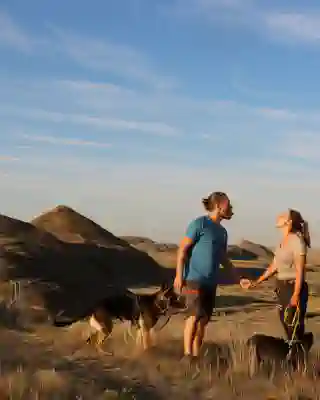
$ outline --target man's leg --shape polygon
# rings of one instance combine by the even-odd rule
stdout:
[[[184,292],[186,303],[188,316],[185,323],[184,334],[184,356],[193,356],[193,350],[195,338],[198,330],[198,323],[201,318],[203,314],[201,307],[200,289],[192,283],[185,286]]]
[[[201,291],[199,295],[199,315],[201,315],[201,319],[200,317],[197,324],[197,329],[193,344],[193,350],[192,348],[193,355],[197,357],[200,355],[200,351],[203,343],[205,332],[207,325],[210,320],[215,304],[216,288],[210,289],[212,290],[206,289]]]
[[[196,333],[193,342],[192,348],[192,352],[193,356],[197,357],[200,355],[200,351],[202,346],[205,333],[205,330],[208,323],[208,318],[204,317],[206,318],[202,318],[198,321],[197,326]]]
[[[193,316],[188,317],[185,323],[184,336],[184,355],[187,356],[192,356],[193,354],[193,349],[194,343],[198,330],[198,325],[197,318],[195,315]]]

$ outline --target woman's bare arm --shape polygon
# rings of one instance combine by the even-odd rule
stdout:
[[[254,287],[263,282],[264,281],[268,280],[271,277],[277,272],[277,269],[275,261],[273,259],[273,261],[268,267],[265,271],[256,281],[252,282],[252,285],[250,286]]]
[[[295,258],[296,276],[293,296],[299,296],[305,277],[306,257],[306,255],[302,254],[295,256]]]

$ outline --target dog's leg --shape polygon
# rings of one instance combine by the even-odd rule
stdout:
[[[138,321],[138,328],[137,343],[142,344],[143,350],[147,350],[151,347],[151,343],[150,330],[144,316],[141,314]]]
[[[113,354],[110,352],[105,352],[102,350],[102,346],[107,338],[109,337],[112,331],[113,327],[113,323],[111,318],[106,311],[102,309],[98,309],[90,318],[89,323],[90,325],[96,332],[90,336],[86,341],[94,344],[98,352],[110,355]]]
[[[157,342],[157,338],[156,335],[154,328],[151,328],[149,331],[150,340],[151,346],[156,346]]]
[[[135,338],[132,331],[133,325],[135,325],[131,321],[129,327],[125,330],[124,335],[124,340],[126,344],[128,344],[128,340],[129,336],[133,341]]]

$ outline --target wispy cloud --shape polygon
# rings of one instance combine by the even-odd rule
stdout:
[[[232,115],[242,117],[258,118],[270,121],[286,122],[305,121],[318,123],[320,120],[319,110],[303,110],[299,109],[263,107],[242,102],[230,100],[213,99],[195,99],[191,97],[177,95],[171,92],[161,93],[152,93],[141,91],[132,90],[122,86],[107,83],[84,81],[56,81],[50,84],[63,92],[65,96],[67,91],[72,98],[76,99],[78,104],[83,104],[85,107],[94,108],[97,113],[107,110],[113,111],[120,109],[127,112],[129,108],[135,110],[142,110],[146,113],[155,111],[160,114],[165,112],[166,116],[171,112],[180,114],[184,110],[186,114],[191,113],[202,113],[208,116],[215,116],[222,115],[228,118]],[[176,135],[178,129],[171,126],[170,132],[173,134],[171,130],[173,127]],[[44,86],[41,90],[45,90]]]
[[[259,19],[260,17],[253,0],[175,0],[172,5],[164,9],[166,14],[181,19],[187,18],[191,21],[201,20],[208,23],[217,24],[226,24],[235,27],[240,25],[249,27],[256,26],[258,17]]]
[[[257,111],[262,115],[270,119],[281,120],[286,120],[284,121],[292,120],[290,121],[295,120],[300,118],[304,116],[298,113],[300,112],[295,112],[291,110],[287,109],[283,109],[279,108],[280,109],[272,108],[259,108]]]
[[[25,52],[29,52],[33,47],[34,43],[33,39],[18,26],[14,22],[8,14],[0,10],[0,46],[4,46],[13,47],[21,51]]]
[[[320,39],[320,9],[305,12],[301,12],[292,6],[288,13],[288,7],[283,11],[281,4],[275,5],[249,0],[176,0],[171,10],[171,15],[175,16],[188,18],[194,20],[200,18],[208,23],[215,23],[226,24],[233,28],[238,27],[249,29],[268,36],[277,42],[308,43],[317,43]]]
[[[282,139],[283,142],[280,147],[279,151],[288,156],[294,158],[310,162],[314,162],[318,163],[320,158],[319,156],[320,152],[320,131],[294,131],[285,135]]]
[[[65,138],[67,137],[62,138],[51,136],[44,136],[30,135],[25,134],[21,135],[21,137],[28,140],[28,141],[37,142],[41,142],[55,145],[78,146],[85,146],[97,148],[108,148],[112,147],[112,144],[108,143],[94,141],[90,141],[76,138]]]
[[[15,108],[11,108],[7,107],[2,109],[1,112],[7,115],[13,115],[31,120],[37,120],[58,123],[68,123],[78,125],[85,125],[100,129],[108,129],[123,131],[137,131],[146,134],[161,136],[176,136],[182,133],[176,128],[161,122],[152,122],[117,119],[110,117],[95,116],[49,111],[41,109]]]
[[[163,89],[170,88],[177,83],[172,77],[166,77],[155,72],[155,68],[151,66],[149,60],[138,51],[130,46],[112,42],[107,39],[102,40],[85,36],[81,36],[58,28],[52,28],[53,37],[56,41],[56,45],[58,50],[78,63],[82,65],[90,68],[109,72],[117,76],[124,77],[153,86],[158,89]]]
[[[12,156],[6,155],[0,155],[0,162],[12,162],[20,160],[18,159],[20,158]]]
[[[103,39],[77,34],[71,31],[64,30],[58,27],[49,25],[48,29],[43,34],[41,39],[24,30],[13,20],[9,14],[0,11],[0,45],[13,48],[22,52],[37,51],[40,56],[45,56],[50,48],[50,54],[67,57],[83,67],[95,70],[104,71],[132,82],[143,84],[155,89],[168,89],[177,85],[177,81],[172,77],[162,75],[143,54],[136,49],[127,45],[110,41],[108,38]]]
[[[265,21],[267,26],[271,33],[278,36],[283,39],[290,39],[294,41],[299,41],[303,42],[316,43],[320,42],[320,13],[293,13],[276,12],[265,15]]]
[[[217,15],[217,13],[223,12],[231,14],[247,9],[252,5],[252,0],[175,0],[172,5],[170,9],[165,9],[174,15],[183,17],[184,16],[205,16],[209,19],[213,19],[222,15]]]

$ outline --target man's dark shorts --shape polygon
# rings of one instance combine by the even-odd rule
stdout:
[[[186,314],[189,316],[194,316],[198,320],[203,318],[210,320],[213,313],[215,307],[216,293],[216,286],[209,288],[201,286],[196,282],[190,281],[186,281],[184,286],[182,290],[182,293],[185,298],[186,306]]]

